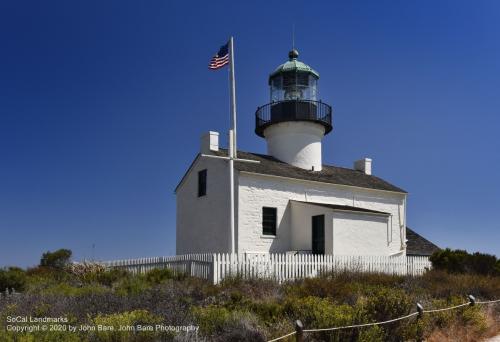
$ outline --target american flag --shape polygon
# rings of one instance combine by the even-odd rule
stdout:
[[[214,55],[210,61],[208,68],[212,70],[216,70],[221,68],[229,63],[229,52],[228,43],[220,47],[219,51]]]

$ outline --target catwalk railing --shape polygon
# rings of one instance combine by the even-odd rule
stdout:
[[[318,276],[325,273],[346,271],[380,273],[416,276],[421,275],[427,270],[431,268],[431,264],[426,256],[347,256],[302,254],[296,255],[286,254],[188,254],[176,256],[133,259],[102,262],[105,267],[125,269],[133,273],[144,273],[156,268],[168,268],[175,272],[206,279],[216,284],[227,277],[258,278],[272,279],[280,282]]]

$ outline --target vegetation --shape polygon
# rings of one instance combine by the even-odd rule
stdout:
[[[199,279],[181,276],[165,269],[158,269],[143,275],[133,275],[122,270],[107,270],[98,265],[89,263],[63,266],[44,264],[26,271],[12,267],[0,271],[0,316],[0,341],[181,341],[193,340],[195,335],[201,340],[218,341],[263,341],[286,334],[294,330],[294,321],[300,318],[306,328],[322,328],[386,320],[405,315],[415,311],[417,301],[427,309],[446,307],[466,302],[466,295],[471,294],[480,300],[500,299],[500,278],[489,274],[483,275],[452,273],[437,269],[416,278],[378,274],[354,273],[339,273],[282,284],[267,280],[228,279],[216,286]],[[332,332],[305,333],[305,341],[386,341],[417,340],[420,336],[429,341],[475,341],[499,332],[500,305],[468,306],[456,310],[424,315],[420,321],[413,318],[381,326]],[[6,329],[8,325],[22,325],[7,322],[7,317],[30,316],[36,317],[66,317],[70,325],[88,327],[77,332],[59,331],[12,332]],[[159,331],[140,330],[140,327],[158,325],[173,327]],[[87,328],[97,326],[114,326],[114,330],[92,331]],[[138,327],[136,331],[118,329],[124,326]],[[183,329],[190,326],[199,327],[198,331]]]
[[[470,273],[484,275],[493,275],[500,276],[500,259],[498,259],[493,255],[486,254],[478,252],[471,254],[463,250],[452,250],[449,248],[435,252],[430,258],[434,269],[444,270],[453,273]]]
[[[62,269],[69,264],[72,254],[71,250],[65,249],[60,249],[53,252],[47,252],[43,254],[40,262],[40,266],[45,267],[50,267],[58,269]]]

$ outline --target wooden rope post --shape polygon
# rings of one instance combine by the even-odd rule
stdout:
[[[423,331],[420,323],[423,316],[424,309],[422,305],[419,303],[416,304],[418,313],[417,318],[417,323],[416,321],[417,327],[416,326],[417,330],[416,332],[417,334],[417,342],[422,342],[423,340]]]
[[[300,320],[296,320],[295,324],[296,334],[296,342],[303,342],[303,324]]]
[[[476,303],[476,298],[472,295],[468,295],[468,298],[470,302],[470,306],[474,306]]]

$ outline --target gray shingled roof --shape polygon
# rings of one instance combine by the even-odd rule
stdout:
[[[402,193],[406,193],[406,191],[378,177],[371,175],[367,175],[361,171],[340,167],[327,165],[323,165],[322,171],[311,171],[302,169],[286,163],[267,155],[238,151],[238,158],[244,159],[257,160],[261,163],[235,162],[235,168],[240,171],[291,178],[335,184],[389,191]],[[227,156],[227,150],[223,149],[213,153],[220,156]]]
[[[441,250],[438,246],[426,239],[408,227],[406,227],[407,249],[406,254],[411,255],[430,256],[436,251]]]

